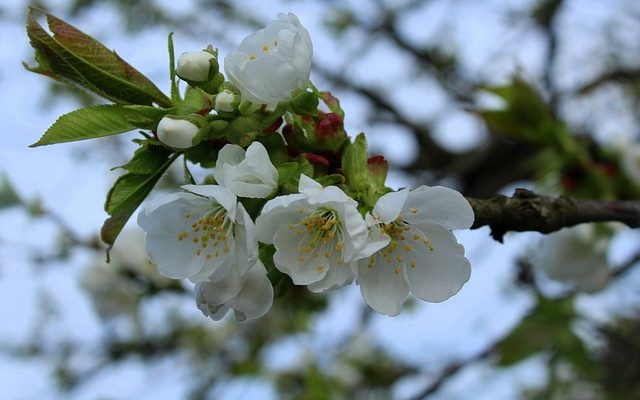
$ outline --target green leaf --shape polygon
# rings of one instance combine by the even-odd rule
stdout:
[[[211,109],[212,100],[212,96],[208,94],[199,88],[191,86],[187,86],[185,93],[184,99],[177,105],[175,114],[180,115],[188,115],[203,110]]]
[[[104,242],[112,246],[118,235],[130,217],[147,196],[164,173],[180,153],[175,153],[168,158],[155,152],[157,159],[153,162],[158,164],[161,159],[165,160],[160,167],[151,173],[147,174],[138,174],[130,172],[118,178],[114,185],[109,192],[105,204],[105,209],[110,216],[104,223],[101,232],[101,237]],[[142,157],[138,153],[134,157]],[[143,152],[152,150],[138,150]]]
[[[500,357],[498,363],[504,366],[512,365],[538,352],[552,350],[561,351],[569,348],[573,349],[577,348],[575,344],[571,339],[576,338],[571,332],[570,326],[574,317],[573,302],[571,298],[563,300],[549,300],[539,297],[537,307],[527,316],[497,346],[496,350]]]
[[[135,153],[132,159],[128,163],[118,167],[112,169],[121,168],[130,173],[144,175],[153,173],[162,167],[166,160],[174,152],[159,143],[145,142]]]
[[[171,107],[172,103],[151,81],[112,51],[96,40],[63,21],[37,8],[29,7],[27,22],[27,32],[32,46],[36,51],[37,67],[24,66],[30,71],[48,76],[55,79],[76,84],[117,103],[149,105],[155,103],[163,107]],[[36,19],[36,12],[44,14],[53,36],[43,29]]]
[[[179,103],[181,99],[176,78],[175,67],[175,55],[173,39],[173,31],[168,36],[169,65],[171,88],[171,100],[175,103]]]
[[[103,137],[130,131],[137,128],[144,129],[155,129],[161,118],[172,110],[146,106],[99,105],[80,109],[61,116],[45,133],[38,142],[34,143],[31,147]]]

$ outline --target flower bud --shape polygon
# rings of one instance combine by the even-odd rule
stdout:
[[[200,132],[204,126],[205,130],[207,126],[206,118],[197,114],[193,114],[187,117],[169,116],[163,117],[157,128],[157,136],[160,141],[169,146],[180,149],[184,149],[192,147],[198,144],[201,136]]]
[[[371,182],[376,188],[380,188],[384,187],[388,170],[388,163],[382,155],[376,155],[368,158],[367,163],[368,174]]]
[[[213,107],[216,111],[230,113],[236,111],[236,110],[240,103],[240,96],[233,92],[226,89],[216,94]]]
[[[214,69],[214,73],[218,71],[217,55],[206,51],[197,51],[184,53],[179,57],[177,63],[176,74],[182,79],[186,81],[200,82],[204,82],[209,80],[211,70]]]

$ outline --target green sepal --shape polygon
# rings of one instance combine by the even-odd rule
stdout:
[[[203,136],[203,140],[210,139],[217,139],[221,138],[226,137],[227,128],[228,128],[230,122],[223,120],[213,120],[208,122],[208,128],[207,133]]]
[[[242,147],[246,147],[255,140],[259,132],[257,123],[252,118],[241,116],[231,121],[227,129],[227,138],[230,143],[239,145]]]
[[[362,192],[366,190],[368,186],[367,167],[367,145],[364,133],[360,133],[355,139],[353,143],[348,143],[344,148],[342,158],[342,168],[345,178],[347,186],[354,192]]]
[[[336,186],[343,185],[345,182],[345,178],[343,175],[337,174],[332,174],[328,175],[322,176],[321,177],[314,179],[324,187],[331,186]]]
[[[292,110],[295,114],[304,115],[310,115],[314,116],[318,115],[318,107],[319,101],[317,96],[314,92],[309,92],[305,90],[295,95],[292,99],[290,104]]]
[[[173,110],[148,106],[132,105],[98,105],[77,110],[60,116],[38,141],[30,146],[31,147],[90,139],[123,133],[136,129],[145,129],[152,130],[156,128],[161,118]]]
[[[213,145],[208,141],[204,141],[198,145],[194,147],[190,148],[184,150],[184,155],[187,160],[195,164],[198,164],[204,168],[211,168],[215,167],[216,162],[219,150],[219,147]]]
[[[278,185],[281,186],[285,185],[287,181],[295,177],[297,172],[299,171],[300,167],[299,163],[295,162],[290,162],[286,163],[279,164],[276,168],[278,172]]]
[[[27,31],[32,47],[36,50],[35,58],[38,66],[33,67],[23,64],[29,71],[45,75],[57,80],[75,84],[85,88],[100,96],[120,104],[130,104],[151,105],[155,103],[162,107],[171,107],[173,103],[150,80],[102,44],[69,24],[35,7],[28,7]],[[38,23],[35,15],[38,12],[45,15],[52,36]]]

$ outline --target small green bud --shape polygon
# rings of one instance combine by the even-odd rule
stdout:
[[[236,144],[245,147],[255,140],[258,135],[259,131],[258,125],[256,123],[251,117],[239,117],[230,122],[226,132],[228,141],[233,144]]]
[[[353,142],[346,146],[342,158],[342,167],[345,177],[347,185],[353,192],[361,192],[366,190],[369,185],[369,177],[367,157],[367,145],[364,133],[360,133]]]

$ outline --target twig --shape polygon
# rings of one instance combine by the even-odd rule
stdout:
[[[471,229],[487,226],[491,227],[491,235],[495,240],[502,242],[504,234],[509,231],[515,231],[519,232],[530,231],[549,233],[567,227],[583,223],[598,222],[621,222],[632,228],[640,227],[640,202],[634,201],[578,200],[563,196],[557,198],[537,195],[530,191],[523,189],[517,189],[513,197],[499,196],[484,200],[468,198],[475,214],[475,221]]]

